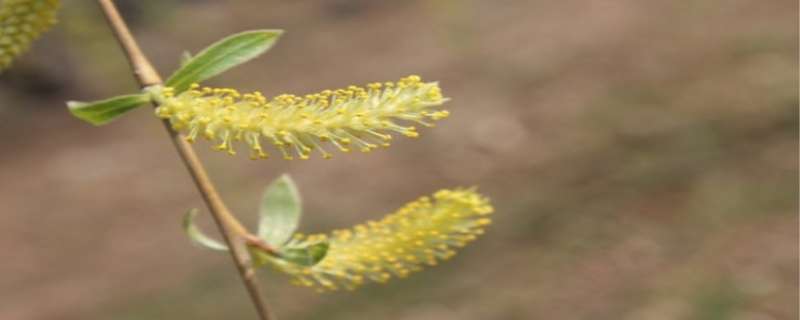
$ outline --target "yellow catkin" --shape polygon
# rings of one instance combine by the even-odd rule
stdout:
[[[56,22],[56,12],[60,5],[60,0],[5,0],[0,2],[0,73],[8,67],[16,57],[27,51],[32,41],[36,39]]]
[[[256,159],[269,157],[261,143],[271,144],[280,151],[285,159],[307,159],[314,150],[318,151],[323,158],[330,158],[332,154],[325,150],[326,146],[347,152],[354,148],[365,153],[380,146],[388,146],[392,138],[391,133],[398,133],[410,137],[418,137],[416,127],[401,122],[432,126],[434,121],[447,117],[449,112],[435,109],[448,100],[442,96],[439,86],[434,82],[424,82],[417,76],[410,76],[394,82],[368,84],[364,87],[352,86],[343,89],[329,90],[303,96],[285,94],[268,99],[258,92],[242,94],[233,89],[217,88],[202,88],[196,85],[177,95],[168,87],[156,94],[161,105],[155,110],[158,117],[169,120],[174,129],[185,132],[188,141],[193,142],[198,136],[218,142],[215,148],[235,155],[235,142],[244,142],[250,149],[251,158]]]
[[[439,190],[432,197],[423,197],[410,203],[379,221],[372,221],[344,230],[337,230],[328,235],[323,234],[306,236],[297,235],[288,243],[288,247],[306,245],[329,240],[329,249],[322,260],[310,267],[297,265],[277,258],[263,260],[279,270],[293,276],[295,284],[315,288],[319,291],[328,291],[342,289],[353,289],[368,281],[383,283],[394,277],[402,278],[426,266],[434,266],[456,254],[455,250],[476,239],[491,222],[489,215],[494,211],[488,199],[470,189]]]

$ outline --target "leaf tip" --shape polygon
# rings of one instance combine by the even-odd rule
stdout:
[[[193,225],[193,222],[196,217],[198,213],[198,209],[196,208],[192,208],[187,211],[184,215],[182,221],[182,227],[187,228]]]
[[[277,36],[281,36],[284,32],[285,34],[285,30],[281,29],[261,29],[255,31],[258,32],[268,34],[273,34]]]
[[[66,102],[68,109],[73,110],[79,108],[87,103],[83,102],[77,101],[74,101],[71,100]]]
[[[184,231],[193,243],[211,250],[224,251],[228,250],[228,247],[224,244],[217,241],[207,236],[195,225],[194,221],[198,213],[198,209],[193,208],[187,211],[183,216],[182,225]]]

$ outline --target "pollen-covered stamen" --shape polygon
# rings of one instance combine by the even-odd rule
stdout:
[[[456,249],[476,239],[490,222],[488,216],[493,210],[486,198],[468,189],[440,190],[432,198],[422,197],[379,221],[371,221],[349,229],[333,231],[331,235],[315,235],[305,236],[298,234],[286,245],[291,246],[307,245],[329,240],[329,248],[324,258],[315,265],[309,267],[292,264],[278,259],[266,260],[279,270],[291,274],[298,285],[312,287],[322,291],[354,288],[368,281],[383,283],[394,277],[403,278],[414,272],[421,270],[424,265],[433,266],[456,255]]]
[[[155,112],[158,117],[168,119],[176,130],[185,130],[189,142],[194,141],[198,135],[217,142],[217,149],[233,154],[238,141],[243,141],[250,149],[251,158],[267,158],[260,141],[270,143],[281,152],[286,159],[298,158],[306,160],[315,149],[326,159],[332,155],[323,149],[324,144],[329,143],[342,152],[349,152],[352,146],[361,151],[367,152],[380,146],[389,146],[392,131],[412,138],[419,135],[414,126],[400,125],[396,121],[415,122],[425,126],[432,126],[432,122],[446,117],[450,113],[435,108],[446,102],[436,82],[424,83],[418,76],[409,76],[395,83],[372,83],[363,88],[354,86],[302,96],[283,94],[268,100],[259,92],[241,94],[233,89],[203,88],[193,84],[187,91],[175,95],[173,88],[163,88],[155,99],[161,103]]]
[[[247,132],[245,135],[245,140],[251,149],[251,153],[250,158],[255,160],[256,159],[264,159],[268,158],[268,154],[264,152],[260,143],[259,138],[257,134],[253,132]]]

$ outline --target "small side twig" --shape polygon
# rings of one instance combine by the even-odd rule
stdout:
[[[231,213],[225,205],[194,150],[190,144],[164,120],[165,127],[184,164],[189,171],[211,213],[218,228],[230,250],[232,258],[243,282],[255,307],[260,320],[268,320],[273,319],[265,302],[255,278],[255,272],[250,263],[250,258],[245,245],[259,245],[261,242],[254,242],[248,232]],[[107,21],[121,46],[140,85],[144,87],[161,84],[162,80],[158,73],[141,50],[131,33],[112,0],[98,0]]]

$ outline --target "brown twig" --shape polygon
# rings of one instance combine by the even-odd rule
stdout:
[[[185,166],[186,166],[210,211],[218,228],[230,250],[232,258],[261,320],[273,319],[263,298],[255,278],[255,272],[250,263],[250,257],[246,247],[246,242],[252,242],[251,236],[232,214],[225,205],[194,150],[190,144],[164,120],[164,125]],[[126,55],[132,70],[142,88],[163,83],[161,78],[146,56],[142,52],[112,0],[98,0],[107,21]]]
[[[245,244],[249,246],[254,247],[264,252],[272,255],[277,257],[281,256],[280,252],[257,236],[250,234],[243,236]]]

